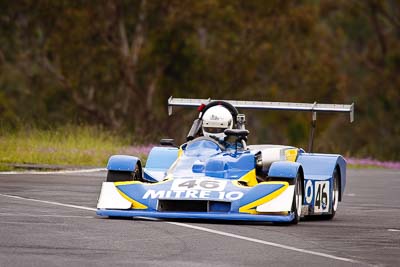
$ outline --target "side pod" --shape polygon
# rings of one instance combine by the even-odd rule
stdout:
[[[290,212],[292,209],[292,205],[295,192],[296,179],[300,171],[302,174],[302,168],[300,164],[295,162],[283,161],[278,161],[271,164],[269,171],[268,176],[270,183],[278,183],[284,181],[289,183],[288,188],[271,200],[261,205],[256,208],[257,212],[271,213],[278,212]]]

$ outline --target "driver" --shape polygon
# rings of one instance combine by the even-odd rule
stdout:
[[[220,142],[224,142],[226,135],[224,134],[224,130],[233,128],[233,117],[230,111],[226,108],[221,105],[217,105],[209,108],[205,112],[202,118],[203,122],[202,127],[202,131],[204,136],[213,138]]]

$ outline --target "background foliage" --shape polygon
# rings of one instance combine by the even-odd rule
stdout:
[[[3,129],[13,130],[30,126],[46,128],[67,124],[99,125],[103,128],[131,135],[131,142],[156,142],[161,137],[174,137],[181,143],[196,115],[195,111],[180,109],[170,118],[166,113],[166,103],[169,96],[203,98],[334,103],[356,103],[356,122],[350,126],[347,115],[320,115],[318,122],[316,150],[394,160],[400,160],[400,3],[395,0],[305,0],[301,1],[277,0],[266,1],[212,0],[195,1],[185,0],[152,1],[140,0],[69,1],[31,0],[9,1],[0,0],[0,122]],[[307,147],[310,114],[272,112],[246,112],[252,142],[281,143]]]

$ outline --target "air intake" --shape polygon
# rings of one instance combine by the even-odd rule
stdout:
[[[208,200],[159,200],[158,205],[158,211],[163,212],[229,212],[231,207],[231,202],[206,201]]]

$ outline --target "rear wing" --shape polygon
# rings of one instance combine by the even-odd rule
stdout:
[[[354,122],[354,103],[350,104],[320,104],[316,102],[312,103],[302,103],[280,102],[247,101],[229,100],[198,99],[174,98],[171,96],[168,100],[168,114],[171,115],[173,107],[198,107],[203,104],[207,105],[209,103],[213,101],[224,101],[229,103],[236,108],[250,109],[267,110],[277,110],[296,111],[300,111],[311,112],[312,114],[311,130],[310,133],[308,151],[312,152],[314,140],[314,134],[316,126],[317,113],[325,113],[332,112],[349,113],[350,118],[350,122]]]
[[[299,111],[313,112],[313,120],[317,119],[316,118],[316,113],[321,112],[335,112],[350,113],[350,122],[354,122],[354,103],[350,104],[320,104],[316,102],[312,103],[301,103],[279,102],[246,101],[230,100],[220,100],[231,104],[237,108],[249,109],[268,110],[276,110]],[[219,101],[219,100],[205,99],[196,99],[178,98],[174,98],[171,96],[168,100],[168,114],[171,115],[173,107],[198,107],[202,104],[207,104],[213,101]]]

